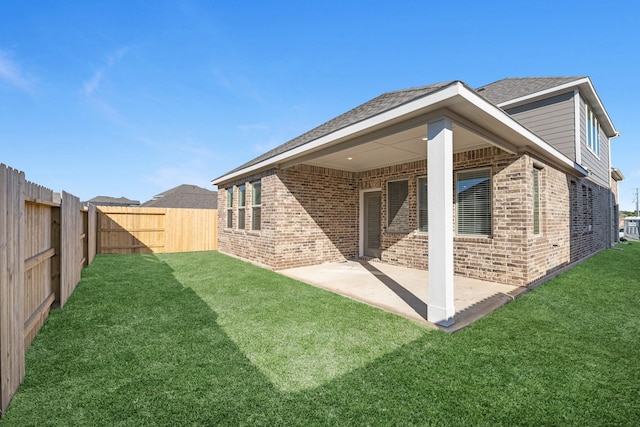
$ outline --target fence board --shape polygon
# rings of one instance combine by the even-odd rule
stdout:
[[[104,254],[113,253],[165,253],[213,250],[217,249],[217,210],[199,209],[121,207],[113,207],[99,206],[98,211],[98,253]]]
[[[11,398],[24,378],[24,345],[23,336],[24,314],[23,308],[24,256],[22,237],[24,230],[24,174],[0,164],[0,221],[0,233],[3,237],[0,243],[0,372],[0,410],[4,413]]]
[[[63,192],[63,203],[56,200],[56,194],[51,190],[26,180],[24,174],[0,163],[0,417],[5,412],[10,401],[23,379],[25,373],[24,358],[25,352],[39,331],[55,301],[63,305],[79,281],[82,267],[83,251],[82,234],[87,244],[87,262],[92,261],[95,254],[96,228],[89,225],[92,221],[87,209],[86,221],[77,197]],[[95,209],[92,222],[95,226]]]
[[[87,235],[87,244],[88,248],[87,259],[87,263],[91,264],[93,261],[97,252],[97,211],[96,206],[89,204],[87,212],[87,228],[84,230]]]
[[[65,249],[61,251],[60,264],[60,307],[63,307],[80,280],[80,274],[82,266],[83,255],[83,251],[81,235],[83,234],[83,222],[81,212],[82,206],[78,198],[70,194],[63,191],[61,205],[60,209],[61,213],[61,219],[60,224],[61,248]]]

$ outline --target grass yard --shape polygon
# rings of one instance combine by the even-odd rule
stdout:
[[[608,250],[452,336],[214,252],[161,255],[102,255],[83,272],[82,281],[63,310],[54,310],[26,356],[27,376],[0,425],[302,425],[493,425],[637,425],[640,413],[640,244],[620,245],[624,250]]]

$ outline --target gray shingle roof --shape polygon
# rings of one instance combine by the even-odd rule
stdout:
[[[498,104],[549,89],[584,78],[582,77],[573,76],[571,77],[541,77],[519,78],[506,78],[481,87],[476,89],[478,93],[489,101],[497,105]]]
[[[106,196],[97,196],[87,201],[87,203],[90,203],[96,206],[136,206],[140,205],[140,202],[136,200],[132,200],[125,197],[118,198]]]
[[[142,204],[143,207],[181,208],[204,209],[217,209],[217,192],[193,185],[184,184],[166,191],[157,195],[152,199]]]
[[[239,170],[246,168],[283,153],[301,146],[307,143],[336,131],[367,119],[435,92],[453,83],[453,81],[389,92],[383,94],[297,137],[275,148],[228,172],[227,174],[233,173]]]
[[[336,131],[380,114],[402,105],[426,96],[438,91],[457,81],[450,81],[425,86],[389,92],[383,94],[283,144],[226,173],[225,175],[231,174],[301,146]],[[519,78],[506,78],[478,88],[476,92],[490,102],[497,105],[505,102],[579,80],[585,78],[578,76],[569,77],[541,77]]]

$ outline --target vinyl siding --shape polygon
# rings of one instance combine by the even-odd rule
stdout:
[[[506,112],[562,153],[571,159],[575,161],[575,129],[573,92],[569,92],[560,95],[505,110]]]
[[[588,147],[587,142],[586,119],[586,105],[584,100],[581,96],[580,103],[580,141],[582,161],[582,166],[591,172],[589,176],[592,180],[608,189],[610,185],[609,182],[609,141],[601,127],[599,132],[600,142],[600,155],[596,156]]]

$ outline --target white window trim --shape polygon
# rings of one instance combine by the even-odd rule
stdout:
[[[542,199],[542,169],[538,167],[534,166],[532,172],[532,182],[533,180],[533,172],[537,171],[538,175],[537,189],[538,191],[538,233],[535,232],[535,220],[534,218],[533,231],[533,235],[537,238],[543,236]],[[533,204],[534,210],[531,214],[535,213],[535,200],[532,200]]]
[[[234,208],[233,199],[235,192],[235,187],[231,187],[226,189],[227,193],[226,195],[227,197],[227,201],[226,212],[227,216],[226,229],[230,230],[233,229],[233,210]],[[231,222],[231,227],[229,226],[229,222]],[[229,206],[229,199],[230,201],[231,201]],[[229,218],[231,218],[231,221],[229,221]],[[229,198],[231,195],[230,199]]]
[[[419,191],[420,189],[419,182],[423,177],[426,181],[427,187],[427,208],[428,206],[428,193],[429,189],[428,180],[428,175],[424,175],[416,177],[416,218],[417,222],[416,233],[422,235],[428,235],[428,208],[427,211],[427,231],[420,231],[420,195]]]
[[[476,238],[483,239],[492,238],[493,234],[493,222],[494,218],[493,211],[493,198],[494,194],[493,189],[493,184],[492,167],[479,167],[481,168],[464,169],[455,171],[454,189],[455,211],[455,222],[454,227],[455,235],[458,236],[468,238]],[[458,223],[460,219],[459,213],[458,196],[458,178],[459,174],[477,171],[480,171],[485,170],[489,171],[490,189],[489,209],[491,217],[490,234],[466,234],[458,232]]]
[[[598,119],[595,113],[591,107],[585,102],[586,113],[585,118],[585,127],[586,145],[588,150],[595,156],[600,160],[600,127]],[[595,149],[590,146],[589,134],[590,128],[590,122],[589,115],[595,120],[595,128],[597,135],[594,142],[596,146]]]
[[[262,208],[261,210],[262,205],[261,200],[262,202],[262,180],[253,181],[250,185],[251,185],[251,221],[250,230],[256,232],[260,232],[262,229]],[[254,204],[254,196],[255,186],[256,182],[260,184],[260,204]],[[255,208],[260,208],[260,228],[255,229],[254,216],[254,212]]]
[[[246,199],[247,187],[245,183],[237,187],[237,209],[238,213],[237,214],[236,229],[241,230],[246,230],[246,224],[247,220],[246,211]],[[244,211],[244,220],[241,229],[240,224],[240,211]],[[245,204],[241,205],[241,192],[242,194],[241,188],[245,187],[244,188],[244,203]]]

